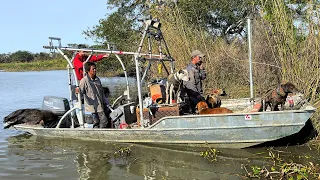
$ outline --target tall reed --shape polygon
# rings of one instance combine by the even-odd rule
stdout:
[[[320,40],[318,18],[319,20],[318,7],[311,4],[308,7],[305,25],[301,27],[297,27],[297,21],[288,9],[284,1],[280,0],[273,0],[271,1],[261,1],[260,6],[262,12],[272,9],[272,12],[267,15],[263,13],[253,19],[253,77],[256,96],[262,96],[268,89],[273,88],[284,82],[290,81],[296,85],[315,106],[320,107],[320,100],[319,95],[320,91],[319,60],[319,44]],[[188,23],[186,15],[177,6],[173,8],[162,7],[161,10],[153,11],[153,16],[161,19],[163,26],[163,32],[169,46],[172,54],[176,61],[177,68],[184,68],[190,61],[190,54],[192,50],[198,49],[208,54],[205,60],[208,77],[205,81],[205,91],[214,88],[223,87],[229,92],[230,96],[235,98],[242,97],[249,97],[249,88],[248,51],[246,39],[239,37],[235,37],[233,42],[228,43],[221,39],[214,36],[207,31],[196,24]],[[315,117],[319,117],[316,113]]]

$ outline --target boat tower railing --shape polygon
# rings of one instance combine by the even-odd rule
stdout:
[[[123,62],[120,57],[122,55],[132,55],[134,59],[136,71],[137,88],[138,92],[140,124],[142,128],[147,126],[148,122],[143,118],[143,112],[142,86],[148,71],[150,70],[152,61],[157,61],[161,63],[167,74],[173,73],[175,68],[174,63],[176,61],[172,58],[165,40],[161,31],[161,22],[157,19],[153,19],[150,17],[143,20],[144,28],[137,52],[128,52],[119,50],[109,49],[76,48],[72,47],[63,47],[61,44],[61,38],[55,37],[49,37],[49,46],[43,46],[43,48],[48,49],[52,52],[56,51],[61,54],[68,63],[69,90],[70,94],[70,110],[63,115],[60,120],[56,128],[60,128],[60,125],[62,121],[67,115],[72,113],[74,110],[78,109],[80,114],[79,121],[80,128],[85,128],[84,123],[84,111],[81,104],[81,98],[80,93],[76,94],[78,103],[74,103],[72,98],[73,96],[72,88],[79,88],[79,83],[76,77],[75,69],[72,63],[74,59],[77,52],[81,51],[86,52],[90,54],[86,61],[88,61],[93,54],[98,53],[114,54],[118,60],[122,67],[126,79],[127,99],[131,101],[128,79],[126,69]],[[148,64],[144,71],[142,77],[140,74],[140,66],[140,62],[148,61]],[[155,44],[151,41],[154,40],[158,45],[157,51],[155,54],[151,44]],[[147,53],[142,53],[143,46],[145,43],[145,39],[147,39]],[[69,51],[73,52],[73,56],[70,59],[63,51]],[[164,62],[169,60],[170,64],[170,72]],[[72,128],[74,128],[74,121],[72,118]]]

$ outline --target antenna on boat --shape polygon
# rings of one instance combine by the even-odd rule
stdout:
[[[251,18],[249,15],[247,18],[248,37],[248,50],[249,66],[249,70],[250,86],[250,100],[252,104],[253,107],[254,105],[254,98],[253,87],[253,83],[252,66],[252,49],[251,45],[252,47],[251,41],[252,43],[252,35],[251,22]]]
[[[250,101],[252,104],[253,107],[254,105],[254,99],[253,84],[252,59],[252,26],[251,24],[252,18],[250,15],[246,17],[247,21],[247,25],[248,43],[248,52],[249,66],[249,70],[250,88]],[[239,33],[243,30],[243,25],[244,19],[240,19],[236,24],[231,24],[233,25],[229,26],[225,32],[226,34],[230,34]]]

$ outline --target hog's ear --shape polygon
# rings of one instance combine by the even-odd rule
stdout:
[[[180,69],[179,72],[179,74],[184,74],[184,71]]]

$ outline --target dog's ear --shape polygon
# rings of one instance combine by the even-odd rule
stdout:
[[[227,94],[223,88],[222,91],[220,95],[223,96],[227,96]]]
[[[207,103],[209,98],[210,96],[210,95],[207,95],[206,100]]]
[[[215,89],[213,91],[212,89],[212,94],[218,94],[219,92],[219,90]]]

